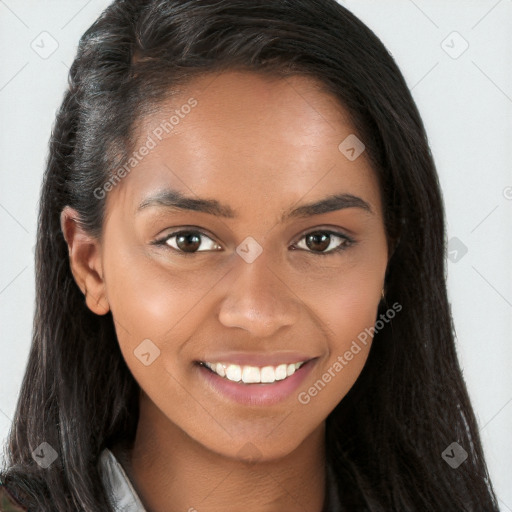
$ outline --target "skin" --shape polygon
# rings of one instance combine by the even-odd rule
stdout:
[[[107,196],[106,213],[101,239],[92,238],[76,224],[77,212],[66,206],[60,218],[69,249],[72,272],[91,310],[99,315],[112,311],[122,355],[141,388],[139,424],[134,445],[125,459],[126,469],[145,506],[150,512],[212,511],[238,512],[242,503],[248,510],[321,512],[325,497],[325,419],[354,384],[367,359],[371,341],[307,404],[300,403],[296,394],[311,387],[349,348],[359,333],[375,324],[388,258],[388,252],[378,180],[364,154],[351,162],[337,149],[341,141],[355,132],[343,107],[306,77],[275,79],[239,71],[197,78],[178,95],[169,99],[159,112],[139,123],[137,148],[164,118],[193,96],[199,103]],[[304,384],[284,401],[267,407],[241,405],[211,391],[193,363],[220,349],[265,353],[275,351],[299,351],[317,358]],[[189,197],[214,199],[236,211],[237,218],[223,218],[202,212],[172,210],[156,204],[137,211],[138,204],[159,190],[169,187]],[[324,199],[335,193],[351,194],[365,200],[372,212],[355,207],[280,222],[282,214],[292,208]],[[185,256],[168,245],[151,245],[154,240],[189,227],[205,232],[199,251]],[[355,241],[342,251],[323,255],[324,245],[306,245],[306,234],[327,229],[348,235]],[[252,263],[245,262],[235,250],[248,235],[254,238],[264,250]],[[160,356],[146,367],[133,352],[147,338],[160,348]],[[344,244],[344,238],[332,237],[329,249]],[[249,446],[256,460],[245,460]],[[177,238],[168,241],[176,247]]]

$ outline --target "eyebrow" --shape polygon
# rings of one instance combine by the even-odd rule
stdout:
[[[137,208],[137,212],[149,207],[159,206],[171,210],[197,211],[220,217],[232,219],[237,217],[237,213],[228,205],[224,205],[214,199],[194,198],[185,196],[177,190],[166,189],[144,199]],[[371,214],[375,213],[366,201],[359,197],[351,194],[342,193],[329,196],[319,201],[299,206],[284,212],[281,218],[282,223],[294,218],[303,218],[330,212],[351,208],[358,208]]]

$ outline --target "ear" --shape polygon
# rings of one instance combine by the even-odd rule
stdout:
[[[103,277],[101,247],[99,240],[93,237],[82,228],[79,221],[79,213],[67,205],[62,211],[60,217],[61,230],[68,246],[71,270],[76,283],[84,294],[88,308],[97,315],[105,315],[110,309]]]

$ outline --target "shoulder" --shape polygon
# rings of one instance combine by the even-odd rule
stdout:
[[[28,509],[26,508],[20,503],[18,495],[15,492],[8,488],[6,484],[0,481],[0,512],[28,512]]]

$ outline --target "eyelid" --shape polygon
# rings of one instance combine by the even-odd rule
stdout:
[[[355,239],[351,236],[344,230],[341,228],[330,226],[329,227],[325,226],[321,226],[319,227],[309,228],[305,230],[299,235],[295,239],[297,242],[307,235],[319,232],[324,233],[335,235],[348,240],[349,241],[355,242]]]

